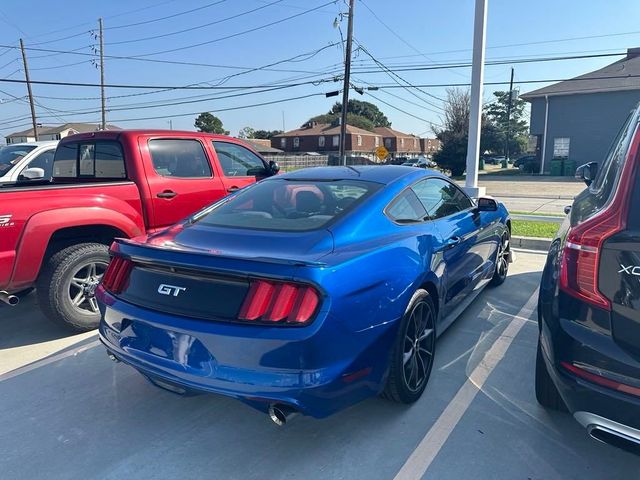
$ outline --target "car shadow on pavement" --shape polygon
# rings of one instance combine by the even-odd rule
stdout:
[[[77,334],[51,322],[43,316],[37,304],[37,298],[33,292],[21,299],[20,303],[13,308],[6,305],[0,305],[0,350],[17,347],[21,347],[71,337]]]

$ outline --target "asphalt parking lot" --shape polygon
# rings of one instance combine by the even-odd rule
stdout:
[[[36,308],[33,294],[15,308],[0,307],[0,477],[4,479],[136,478],[315,479],[603,479],[640,479],[640,458],[592,440],[569,415],[544,411],[534,400],[533,382],[537,332],[535,300],[544,254],[519,252],[504,286],[486,290],[439,340],[433,374],[423,397],[413,406],[401,406],[376,397],[322,421],[299,416],[284,428],[276,428],[265,416],[236,401],[212,395],[183,398],[154,388],[128,366],[112,363],[96,340],[95,332],[73,337],[46,322]]]

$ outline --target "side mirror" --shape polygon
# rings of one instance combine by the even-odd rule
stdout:
[[[278,163],[272,160],[270,160],[268,165],[271,175],[276,175],[280,170]]]
[[[576,169],[575,178],[583,181],[589,187],[594,180],[597,174],[598,168],[598,162],[589,162],[591,163],[584,164],[580,166]]]
[[[31,167],[33,168],[28,168],[22,171],[20,175],[21,179],[32,180],[43,179],[45,175],[44,169],[37,167]]]
[[[490,212],[494,212],[498,210],[498,203],[495,199],[488,197],[480,197],[477,201],[477,210],[481,212],[483,211]]]

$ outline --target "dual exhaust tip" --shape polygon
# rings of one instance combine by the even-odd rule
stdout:
[[[634,454],[640,455],[640,442],[638,439],[630,437],[622,433],[600,425],[592,425],[588,428],[588,432],[591,437],[600,442],[608,444]]]
[[[18,296],[7,293],[9,292],[4,291],[0,291],[0,301],[10,306],[17,306],[20,300]]]

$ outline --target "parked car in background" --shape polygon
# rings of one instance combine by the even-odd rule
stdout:
[[[229,137],[195,132],[132,130],[94,132],[69,136],[60,141],[53,160],[53,182],[30,185],[10,184],[0,188],[0,300],[13,305],[19,300],[15,294],[35,286],[39,305],[48,318],[76,330],[96,328],[100,317],[93,292],[109,262],[108,247],[115,237],[130,238],[167,227],[227,195],[277,171],[277,165],[267,162],[241,141]]]
[[[116,240],[111,249],[113,258],[97,294],[102,314],[99,335],[110,356],[134,367],[157,386],[176,392],[213,392],[234,397],[270,414],[275,423],[284,423],[293,411],[322,418],[379,392],[396,402],[411,403],[419,398],[427,385],[434,359],[436,339],[487,284],[503,284],[509,267],[510,219],[504,206],[489,198],[481,198],[477,204],[445,176],[433,171],[392,166],[306,168],[262,181],[164,231],[130,240]]]
[[[437,163],[425,157],[417,157],[419,158],[412,159],[401,164],[404,166],[411,166],[421,168],[437,168]]]
[[[514,167],[519,169],[523,172],[528,173],[539,173],[540,169],[540,162],[536,155],[525,155],[515,160],[513,164]]]
[[[0,185],[21,181],[40,180],[51,180],[52,172],[53,157],[58,141],[47,141],[43,142],[35,142],[11,144],[0,148]]]
[[[629,118],[603,162],[582,165],[576,175],[587,183],[588,188],[576,197],[568,216],[551,246],[541,280],[538,311],[540,332],[537,355],[535,388],[538,402],[546,408],[568,410],[593,438],[636,452],[640,452],[640,212],[637,207],[640,203],[640,111],[636,110]]]

